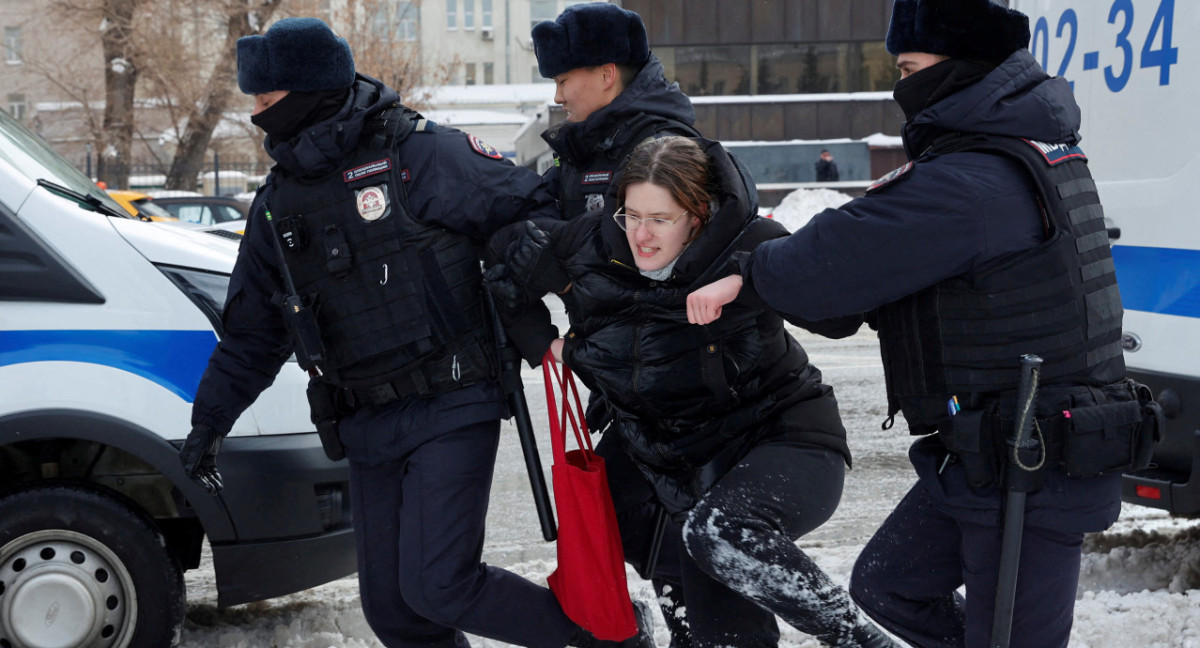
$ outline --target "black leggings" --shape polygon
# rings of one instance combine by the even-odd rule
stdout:
[[[723,635],[724,627],[711,627],[709,620],[723,618],[721,596],[713,597],[712,579],[807,634],[813,635],[830,646],[848,643],[853,629],[866,622],[844,589],[838,586],[794,542],[827,521],[837,508],[842,492],[845,468],[841,453],[788,442],[767,442],[753,449],[739,464],[729,471],[689,513],[683,528],[683,541],[693,561],[684,561],[683,587],[689,623],[696,646],[745,645],[744,637]]]

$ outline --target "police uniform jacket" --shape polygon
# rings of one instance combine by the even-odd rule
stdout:
[[[1025,258],[1045,239],[1045,226],[1030,172],[1013,158],[984,151],[964,151],[941,155],[928,153],[943,136],[969,134],[1025,139],[1053,145],[1073,146],[1079,141],[1080,111],[1066,81],[1048,76],[1026,50],[1016,52],[983,79],[921,111],[903,130],[906,149],[914,162],[888,175],[873,191],[838,208],[823,211],[790,237],[764,242],[742,265],[745,284],[774,308],[812,320],[859,313],[879,327],[881,340],[908,340],[910,347],[919,347],[922,317],[935,312],[908,308],[909,319],[878,317],[928,291],[951,285],[961,287],[1008,270],[1006,265]],[[1028,499],[1028,524],[1072,531],[1095,531],[1109,526],[1119,511],[1119,474],[1072,480],[1054,468],[1045,471],[1044,485]],[[944,469],[937,441],[926,436],[910,452],[920,476],[940,506],[983,524],[998,524],[1002,489],[969,487],[960,469]],[[926,413],[903,410],[915,434],[929,432]],[[945,361],[936,349],[909,348],[915,362],[924,357]],[[890,397],[897,378],[896,365],[884,357]],[[1119,328],[1119,300],[1114,311],[1103,314]],[[1112,380],[1123,378],[1123,366],[1106,372]],[[1082,385],[1092,392],[1100,385]],[[978,346],[990,342],[976,338]]]
[[[222,324],[222,336],[198,388],[193,414],[193,424],[204,424],[223,434],[270,383],[279,370],[301,370],[284,364],[292,352],[292,342],[273,298],[284,290],[279,258],[263,198],[270,191],[261,190],[254,203],[230,282]],[[537,175],[506,162],[495,150],[458,130],[432,125],[405,138],[399,150],[409,211],[416,220],[483,241],[499,227],[530,217],[556,218],[553,200]],[[265,140],[266,149],[281,169],[293,177],[319,179],[337,172],[344,162],[372,140],[372,124],[382,112],[400,105],[397,93],[379,81],[359,74],[344,107],[333,117],[309,127],[290,141]],[[397,447],[400,429],[419,429],[422,435],[507,415],[500,390],[493,381],[482,381],[430,398],[406,399],[390,407],[370,407],[364,417],[388,419],[386,432],[373,423],[371,433],[345,420],[341,436],[350,459],[386,460],[386,451]],[[265,185],[269,188],[278,174],[268,175]]]
[[[783,329],[783,319],[760,304],[736,302],[727,307],[721,319],[705,327],[688,324],[685,299],[690,290],[729,273],[729,254],[787,233],[776,221],[758,217],[742,174],[717,142],[705,142],[723,184],[714,217],[680,255],[668,279],[653,280],[638,272],[626,236],[609,214],[589,214],[551,228],[551,239],[572,282],[568,310],[571,327],[565,337],[564,360],[590,389],[603,395],[615,412],[615,427],[624,447],[652,483],[662,504],[674,514],[688,509],[750,449],[767,439],[784,439],[839,452],[849,461],[849,452],[832,393],[799,344]]]

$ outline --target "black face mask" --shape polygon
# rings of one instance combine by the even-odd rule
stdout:
[[[262,112],[251,116],[251,122],[265,132],[273,141],[280,142],[292,139],[310,125],[316,124],[336,114],[344,105],[350,89],[322,92],[291,92]]]
[[[964,59],[947,59],[908,76],[898,81],[895,86],[893,96],[905,114],[906,120],[910,122],[923,110],[956,93],[978,82],[995,68],[994,64]]]

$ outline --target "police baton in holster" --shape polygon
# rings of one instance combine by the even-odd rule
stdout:
[[[482,292],[493,323],[499,362],[499,383],[505,394],[516,425],[544,540],[553,542],[557,537],[556,523],[542,467],[520,373],[521,358],[517,349],[509,342],[491,294],[485,282]]]
[[[1007,491],[1005,503],[1005,512],[991,640],[991,648],[1007,648],[1010,642],[1027,493],[1035,488],[1037,473],[1045,459],[1043,442],[1031,438],[1035,422],[1034,407],[1036,400],[1042,358],[1029,354],[1021,356],[1014,429],[1006,444],[1005,478]]]
[[[338,434],[338,424],[339,414],[336,403],[336,387],[322,379],[321,365],[325,362],[324,350],[315,313],[303,301],[299,295],[288,266],[281,239],[288,240],[289,246],[297,245],[301,237],[294,229],[300,226],[297,221],[289,221],[281,233],[268,208],[265,215],[272,232],[272,237],[279,259],[280,266],[279,270],[284,283],[284,292],[274,295],[272,300],[280,309],[283,321],[293,343],[293,348],[298,364],[309,374],[309,382],[306,393],[310,408],[310,417],[316,428],[326,456],[333,461],[339,461],[346,456]]]

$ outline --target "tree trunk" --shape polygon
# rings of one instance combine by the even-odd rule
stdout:
[[[213,68],[201,100],[189,113],[186,125],[166,179],[165,188],[194,190],[213,132],[220,121],[236,88],[236,42],[238,38],[259,33],[279,5],[280,0],[262,0],[255,9],[248,4],[240,4],[240,9],[232,10],[227,25],[224,49],[230,55],[221,57]]]
[[[134,128],[134,99],[138,76],[137,53],[131,37],[133,16],[142,0],[104,0],[105,25],[101,37],[105,68],[105,93],[106,101],[102,125],[104,138],[98,149],[97,177],[111,188],[128,187],[130,171],[129,166]]]

